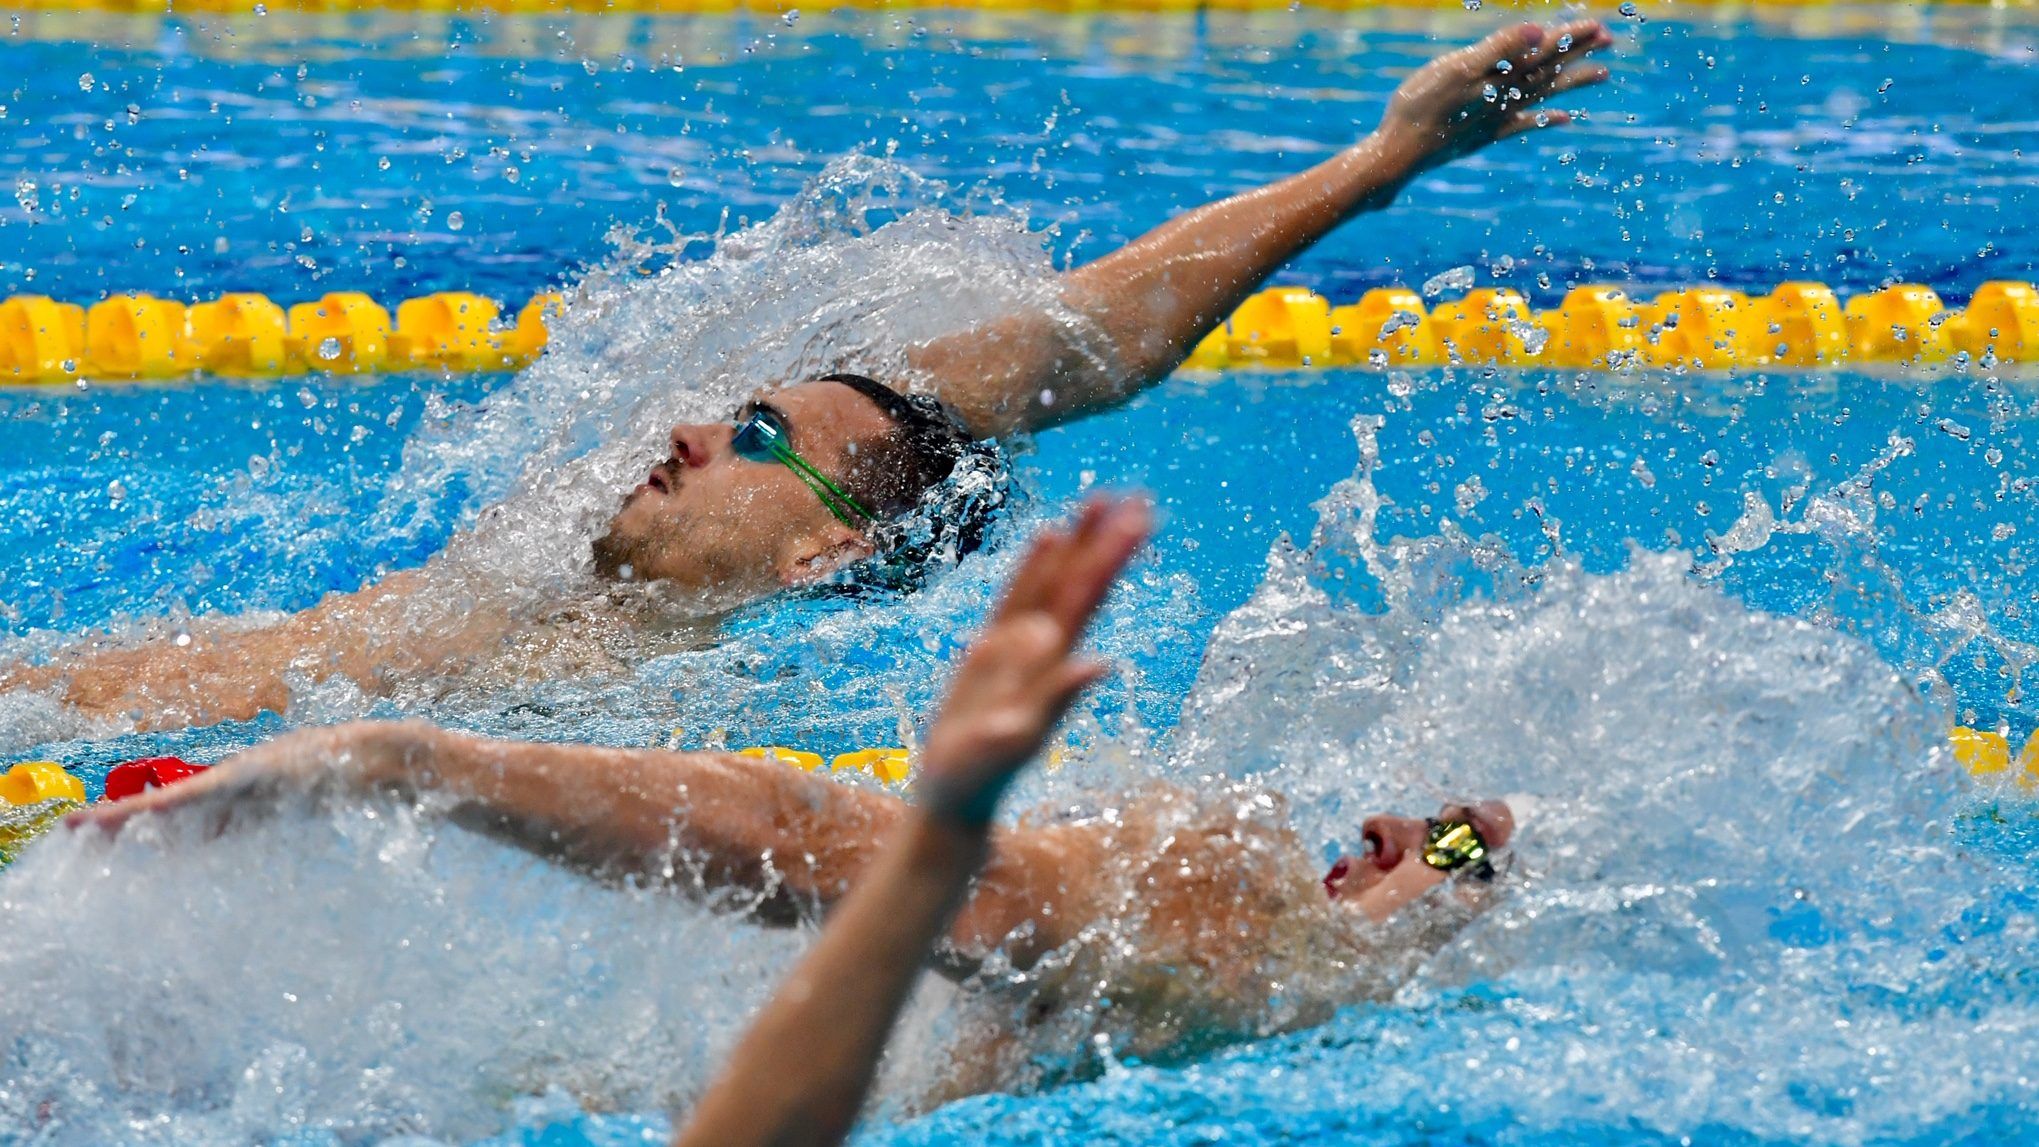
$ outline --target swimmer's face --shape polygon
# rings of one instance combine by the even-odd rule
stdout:
[[[740,458],[732,448],[733,423],[675,425],[669,436],[669,453],[626,498],[605,534],[594,542],[594,561],[601,576],[622,580],[664,580],[684,589],[750,597],[817,580],[874,552],[865,534],[840,522],[789,466]],[[869,399],[839,382],[804,382],[756,397],[783,416],[792,448],[824,474],[843,485],[856,464],[860,445],[876,443],[895,432],[891,420]]]
[[[1446,879],[1446,874],[1426,864],[1421,855],[1430,829],[1426,819],[1376,814],[1362,823],[1363,849],[1361,855],[1340,857],[1323,881],[1334,902],[1362,911],[1377,920]],[[1501,801],[1483,801],[1474,803],[1445,805],[1437,814],[1438,820],[1460,820],[1470,823],[1493,851],[1508,845],[1515,826],[1512,810]]]

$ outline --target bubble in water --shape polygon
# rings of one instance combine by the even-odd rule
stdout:
[[[684,186],[685,180],[685,172],[681,167],[675,166],[668,170],[667,180],[670,185],[676,188]]]
[[[1377,337],[1384,340],[1398,331],[1416,327],[1422,322],[1422,317],[1414,311],[1396,310],[1382,324]]]
[[[378,159],[377,165],[379,170],[388,171],[392,166],[391,161],[386,155]]]
[[[1539,355],[1549,341],[1550,332],[1538,324],[1522,319],[1513,319],[1507,324],[1508,328],[1522,343],[1527,354],[1533,357]]]
[[[15,190],[17,202],[24,212],[34,214],[39,208],[38,184],[34,179],[22,178],[17,181]]]
[[[1434,297],[1448,290],[1463,291],[1471,288],[1475,281],[1475,268],[1470,265],[1461,265],[1446,270],[1425,280],[1420,288],[1424,297]]]
[[[96,82],[94,75],[88,71],[80,75],[78,79],[78,85],[81,91],[89,92],[94,89]]]
[[[445,222],[449,230],[457,232],[464,228],[464,216],[460,211],[456,210],[448,213]]]
[[[342,346],[340,340],[336,337],[327,337],[319,343],[316,349],[317,357],[324,361],[331,361],[339,358],[342,352]]]

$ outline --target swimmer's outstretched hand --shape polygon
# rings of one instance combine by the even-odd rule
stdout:
[[[933,814],[971,828],[988,825],[1000,795],[1022,767],[1038,754],[1054,727],[1081,692],[1106,672],[1104,664],[1075,654],[1076,644],[1120,572],[1150,534],[1152,516],[1145,500],[1095,498],[1087,504],[1073,527],[1044,529],[1015,574],[996,613],[965,656],[926,740],[918,785],[924,806]]]
[[[1574,113],[1540,105],[1554,97],[1607,79],[1607,67],[1585,57],[1613,43],[1613,36],[1600,20],[1584,19],[1548,26],[1525,23],[1495,33],[1476,43],[1435,59],[1405,80],[1391,99],[1376,137],[1414,175],[1522,132],[1569,123]]]

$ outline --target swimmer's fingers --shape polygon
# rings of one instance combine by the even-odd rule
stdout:
[[[1530,102],[1539,101],[1583,87],[1607,81],[1611,73],[1606,65],[1595,63],[1581,62],[1564,68],[1543,73],[1528,81],[1524,89]]]
[[[994,619],[1005,619],[1045,609],[1068,562],[1073,543],[1086,524],[1102,513],[1102,506],[1094,500],[1084,508],[1073,530],[1047,526],[1038,532],[1007,587]]]
[[[1095,518],[1086,513],[1085,527],[1072,544],[1070,556],[1047,611],[1064,628],[1068,641],[1073,645],[1104,600],[1121,571],[1148,538],[1152,527],[1152,511],[1144,498],[1129,498],[1106,504]]]
[[[1118,573],[1144,541],[1151,527],[1151,513],[1143,499],[1112,499],[1100,497],[1089,500],[1070,529],[1048,528],[1040,532],[1013,579],[993,620],[1008,620],[1033,612],[1045,613],[1064,628],[1072,644],[1105,596]]]
[[[1572,123],[1575,117],[1573,112],[1557,109],[1535,109],[1537,110],[1519,112],[1510,117],[1496,133],[1496,139],[1506,139],[1525,132]]]

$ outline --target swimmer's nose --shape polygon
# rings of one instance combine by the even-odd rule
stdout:
[[[696,468],[707,465],[713,456],[718,437],[726,443],[730,428],[695,424],[681,424],[673,427],[670,436],[671,456],[681,467]]]
[[[1366,818],[1362,825],[1363,861],[1384,871],[1394,869],[1406,855],[1421,852],[1428,829],[1427,822],[1415,818],[1387,815],[1376,815]]]

